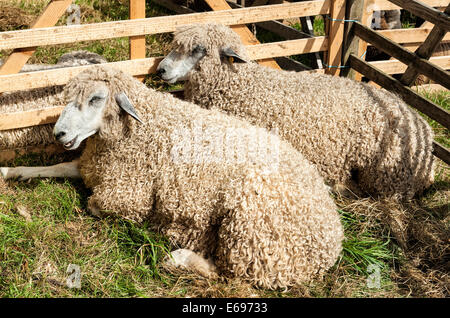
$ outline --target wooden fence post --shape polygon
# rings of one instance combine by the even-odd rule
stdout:
[[[362,15],[361,19],[361,23],[366,26],[371,27],[371,17],[373,14],[373,5],[375,1],[376,0],[362,0],[363,2]],[[365,60],[366,59],[361,57],[365,56],[365,54],[367,50],[368,44],[368,43],[360,39],[358,45],[358,47],[357,56],[360,57]],[[361,81],[363,76],[360,73],[356,72],[355,73],[354,79],[358,81]]]
[[[146,57],[146,46],[145,35],[140,36],[129,37],[129,56],[130,60],[135,59],[141,59]],[[146,17],[146,0],[130,0],[129,5],[129,11],[130,19],[138,19]],[[142,81],[145,79],[145,76],[137,76],[136,78]]]
[[[72,3],[72,0],[52,0],[47,6],[44,11],[34,23],[31,27],[32,29],[36,28],[40,28],[54,26]],[[4,75],[18,73],[26,63],[36,50],[35,46],[30,48],[15,49],[9,56],[6,60],[4,64],[0,68],[0,75]]]
[[[351,54],[357,54],[359,49],[359,37],[355,36],[352,28],[352,22],[345,24],[344,37],[344,41],[343,58],[342,65],[348,65],[348,60]],[[345,20],[361,20],[363,14],[364,2],[360,0],[346,0],[346,9]],[[349,68],[342,69],[341,76],[348,77],[354,79],[356,73],[353,69]]]
[[[331,5],[329,27],[329,42],[330,40],[329,50],[327,56],[327,61],[328,67],[326,73],[331,75],[338,76],[340,73],[341,62],[344,37],[344,25],[346,6],[345,7],[346,0],[332,0]]]

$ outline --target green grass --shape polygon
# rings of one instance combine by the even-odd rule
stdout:
[[[318,15],[320,16],[315,16],[313,22],[313,27],[315,36],[324,36],[325,34],[325,21],[323,17],[324,16]],[[302,27],[300,23],[296,22],[298,23],[294,23],[290,26],[300,31],[302,31]]]
[[[171,248],[167,240],[156,233],[149,231],[147,224],[137,225],[124,220],[112,219],[98,219],[89,215],[86,208],[86,199],[89,193],[80,182],[65,180],[43,179],[28,183],[14,182],[15,194],[0,194],[0,296],[5,297],[145,297],[159,295],[169,296],[176,280],[167,273],[160,271],[160,261]],[[369,231],[360,232],[358,225],[362,221],[341,210],[347,238],[340,266],[353,276],[358,276],[362,279],[367,276],[367,265],[374,264],[381,266],[384,280],[393,256],[389,249],[390,241],[384,241],[371,235]],[[81,289],[70,289],[65,285],[66,269],[69,264],[80,265],[83,274]],[[24,208],[31,216],[31,221],[27,222],[24,217],[17,212],[19,208]],[[175,295],[186,295],[190,292],[184,287],[174,289]]]
[[[436,91],[428,91],[425,89],[420,89],[419,92],[421,95],[433,102],[444,109],[450,112],[450,91],[446,90]],[[421,114],[427,121],[433,129],[435,136],[435,140],[443,145],[448,148],[450,148],[450,131],[438,123],[434,120],[430,119],[428,116]]]
[[[390,236],[388,234],[381,237],[378,237],[372,233],[379,233],[378,229],[371,229],[361,228],[361,224],[365,224],[365,219],[360,216],[356,216],[351,213],[340,210],[341,217],[346,235],[346,238],[343,245],[343,253],[342,257],[344,262],[350,265],[349,269],[360,274],[367,274],[367,268],[371,265],[375,265],[384,271],[389,267],[389,263],[396,259],[397,257],[391,246],[392,244]]]
[[[170,247],[166,239],[147,230],[148,225],[137,226],[125,220],[107,219],[97,219],[86,213],[85,201],[87,193],[82,184],[65,180],[56,181],[48,179],[34,181],[28,184],[18,184],[14,195],[0,195],[0,296],[5,297],[49,297],[53,296],[118,297],[151,296],[155,294],[155,286],[164,286],[170,278],[160,274],[159,260],[166,255]],[[68,277],[66,270],[69,264],[80,265],[82,273],[82,289],[68,289],[64,281]],[[32,217],[30,222],[16,212],[19,206],[26,209]]]

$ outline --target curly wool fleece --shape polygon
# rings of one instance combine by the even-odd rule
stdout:
[[[361,188],[372,195],[385,196],[409,199],[432,184],[434,177],[433,132],[426,122],[397,96],[383,89],[377,89],[369,85],[345,78],[305,72],[292,72],[276,70],[260,66],[255,63],[229,63],[221,61],[219,50],[229,47],[244,58],[248,58],[244,47],[236,33],[226,26],[215,24],[183,26],[175,33],[172,47],[178,51],[189,54],[196,45],[203,45],[207,50],[206,56],[201,59],[194,70],[190,72],[185,88],[185,95],[188,100],[208,109],[218,109],[246,120],[253,124],[270,129],[277,128],[281,137],[288,141],[310,161],[315,164],[323,177],[331,184],[351,184],[354,178]]]
[[[227,276],[239,276],[256,285],[272,288],[284,287],[312,279],[325,271],[335,263],[342,249],[343,230],[336,207],[316,169],[288,144],[269,132],[217,111],[210,111],[149,88],[123,72],[103,67],[94,67],[73,79],[65,88],[68,101],[81,100],[88,97],[98,82],[105,82],[109,89],[109,98],[103,117],[103,123],[98,133],[88,139],[80,160],[80,170],[85,184],[94,191],[88,203],[90,209],[140,222],[146,220],[156,229],[168,236],[175,245],[189,249],[213,260],[220,273]],[[145,124],[141,124],[120,110],[113,97],[120,91],[127,94]],[[257,136],[260,140],[272,140],[256,152],[252,132],[259,128]],[[278,154],[275,167],[266,153]],[[220,137],[227,148],[221,148]]]

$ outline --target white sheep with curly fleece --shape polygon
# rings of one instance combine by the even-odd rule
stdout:
[[[186,79],[185,90],[186,99],[208,109],[218,109],[246,120],[253,124],[270,129],[277,128],[282,138],[289,142],[309,160],[314,163],[325,180],[332,185],[343,184],[350,186],[354,181],[365,191],[376,196],[409,199],[432,184],[434,179],[433,131],[422,117],[406,105],[401,98],[388,91],[346,78],[305,72],[293,72],[271,69],[249,61],[246,50],[238,35],[228,27],[217,24],[200,24],[180,27],[175,33],[172,45],[173,49],[157,68],[162,78],[171,83]]]
[[[342,249],[343,229],[337,209],[318,171],[289,144],[266,130],[215,110],[208,110],[149,88],[125,73],[109,68],[98,66],[82,72],[65,86],[67,104],[54,128],[55,137],[68,149],[75,149],[86,139],[86,146],[79,161],[53,167],[42,168],[30,167],[0,168],[3,177],[57,176],[81,176],[86,186],[93,190],[88,202],[89,209],[98,215],[109,214],[140,222],[146,220],[156,230],[167,236],[180,249],[173,253],[175,264],[192,268],[208,276],[216,274],[242,278],[253,284],[270,288],[282,288],[309,281],[323,274],[336,262]]]

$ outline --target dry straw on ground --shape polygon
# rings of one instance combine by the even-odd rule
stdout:
[[[392,201],[382,200],[376,201],[370,198],[360,199],[352,199],[341,197],[336,198],[337,204],[356,216],[362,215],[367,223],[360,226],[370,226],[370,224],[379,223],[379,232],[388,231],[400,248],[403,259],[398,261],[398,269],[394,271],[392,279],[401,287],[406,295],[426,297],[450,297],[450,264],[449,260],[450,252],[450,206],[448,200],[450,196],[450,188],[440,189],[438,184],[431,191],[435,191],[434,196],[442,196],[438,203],[428,202],[423,198],[417,199],[404,204]]]

